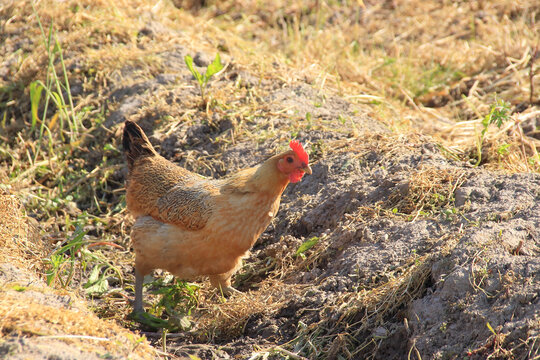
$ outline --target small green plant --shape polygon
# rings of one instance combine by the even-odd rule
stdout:
[[[489,125],[493,124],[500,128],[504,123],[510,119],[511,105],[503,100],[497,100],[495,104],[491,105],[490,112],[486,115],[482,121],[482,128],[481,134],[477,143],[477,147],[478,159],[475,165],[476,167],[480,164],[482,160],[482,147],[485,136],[489,127]],[[503,151],[507,149],[504,147]]]
[[[209,80],[216,74],[223,69],[223,65],[221,61],[219,53],[217,53],[215,58],[211,64],[209,64],[204,74],[199,73],[199,71],[193,67],[193,59],[190,55],[186,55],[184,58],[186,64],[188,68],[197,81],[200,89],[202,99],[204,104],[208,104],[208,100],[206,97],[206,88]]]
[[[179,281],[174,282],[174,277],[172,275],[161,278],[144,285],[158,288],[152,291],[155,294],[162,295],[159,301],[152,307],[148,313],[132,313],[132,318],[138,322],[153,328],[167,329],[171,331],[186,330],[191,327],[190,315],[193,308],[197,306],[199,302],[199,286],[195,284]]]
[[[300,257],[303,259],[307,258],[306,257],[304,253],[318,243],[319,239],[319,237],[311,237],[313,238],[307,240],[301,244],[297,250],[296,249],[295,255]]]
[[[107,278],[109,266],[107,265],[95,265],[93,268],[87,281],[83,286],[83,287],[88,295],[99,295],[103,294],[109,290],[109,284]],[[81,250],[84,251],[85,249]]]
[[[448,326],[447,322],[442,322],[442,323],[439,328],[441,331],[441,332],[445,333],[447,330],[447,326]]]
[[[446,221],[454,221],[457,217],[458,209],[454,207],[450,207],[452,208],[447,208],[443,210],[443,212]]]
[[[65,196],[60,197],[56,195],[62,191],[69,178],[75,176],[73,171],[64,172],[68,165],[73,163],[73,151],[79,148],[82,137],[82,132],[86,130],[83,125],[82,120],[87,115],[87,110],[76,110],[69,83],[67,66],[64,60],[63,51],[52,22],[45,27],[35,7],[33,9],[41,35],[41,41],[46,61],[44,78],[32,82],[28,85],[30,105],[30,131],[37,141],[37,145],[31,145],[32,151],[27,153],[27,163],[22,166],[15,167],[10,178],[10,183],[18,183],[25,179],[46,179],[47,186],[52,190],[48,193],[34,198],[33,203],[50,203],[52,211],[58,211],[61,204],[67,203]],[[52,255],[49,260],[52,265],[61,267],[69,273],[61,257]],[[69,277],[64,279],[69,283]],[[54,281],[49,277],[50,282]]]
[[[79,226],[74,232],[71,238],[67,240],[67,243],[58,249],[54,251],[48,259],[45,259],[45,263],[49,266],[46,276],[47,285],[52,286],[56,280],[59,282],[61,287],[65,288],[70,284],[74,274],[75,264],[77,261],[78,254],[83,245],[83,238],[87,233]]]
[[[106,260],[99,252],[89,250],[88,247],[92,245],[89,241],[85,240],[86,231],[84,229],[84,222],[77,224],[77,225],[71,236],[44,261],[48,268],[45,275],[47,283],[50,287],[57,281],[62,288],[68,287],[71,283],[77,267],[84,271],[89,267],[93,266],[87,281],[83,286],[87,294],[92,295],[100,295],[104,293],[108,290],[108,284],[107,277],[114,273],[122,282],[122,275],[119,269]]]
[[[190,314],[191,310],[198,304],[198,297],[199,287],[198,285],[181,281],[174,281],[172,278],[168,280],[171,282],[167,284],[163,281],[159,280],[155,283],[160,287],[153,293],[162,295],[161,299],[158,302],[152,309],[156,315],[160,315],[164,312],[170,315],[174,315],[177,313],[176,309],[180,303],[183,305],[181,312],[185,314]]]
[[[490,111],[484,118],[482,122],[483,127],[482,134],[483,137],[487,131],[489,124],[495,124],[499,129],[503,124],[503,123],[509,120],[510,116],[511,105],[503,100],[497,100],[495,104],[492,105]]]
[[[509,152],[509,147],[512,145],[506,143],[501,145],[497,148],[497,153],[502,156],[507,155]]]
[[[167,321],[146,312],[133,312],[128,316],[133,320],[139,323],[147,326],[154,329],[165,329],[170,327]]]

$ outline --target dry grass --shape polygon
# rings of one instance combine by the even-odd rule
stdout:
[[[41,263],[35,261],[44,257],[45,252],[45,248],[39,238],[39,231],[34,219],[26,218],[24,208],[16,196],[0,193],[0,263],[8,263],[23,268],[32,269],[37,272],[41,272]]]
[[[275,2],[271,5],[254,1],[222,1],[200,11],[200,15],[209,17],[217,13],[228,14],[215,20],[221,26],[248,39],[255,39],[256,54],[272,54],[266,61],[257,58],[257,64],[267,70],[272,69],[268,63],[278,56],[287,59],[288,69],[279,68],[273,75],[285,79],[290,83],[298,79],[305,79],[321,90],[338,92],[350,101],[372,103],[373,115],[396,130],[408,126],[434,136],[456,151],[474,148],[477,136],[463,128],[478,128],[480,122],[498,98],[511,102],[514,112],[529,114],[539,107],[540,77],[536,76],[538,69],[539,24],[535,23],[539,10],[535,1],[507,1],[458,2],[427,2],[393,1],[374,3],[366,1],[364,9],[353,3],[341,3],[312,1],[302,2]],[[527,168],[528,159],[538,154],[528,152],[527,159],[511,156],[503,162],[503,168],[513,171],[522,171]],[[523,143],[523,139],[512,139],[511,143],[518,147]],[[236,16],[240,19],[231,25],[230,19]]]
[[[141,79],[167,70],[155,55],[177,45],[214,53],[217,47],[225,50],[225,59],[233,59],[235,67],[248,69],[258,79],[279,79],[288,84],[305,79],[323,93],[337,92],[350,101],[370,104],[371,114],[400,133],[406,126],[436,136],[454,153],[466,158],[476,148],[481,121],[496,97],[510,102],[516,112],[529,111],[524,115],[515,115],[514,125],[521,123],[524,116],[532,119],[537,97],[532,92],[534,83],[539,90],[534,50],[538,42],[538,25],[533,22],[538,11],[534,1],[513,1],[458,4],[453,3],[396,1],[379,3],[366,2],[364,9],[355,4],[309,1],[266,4],[252,1],[227,1],[211,3],[194,14],[176,8],[169,2],[150,3],[142,0],[117,2],[71,2],[39,1],[35,7],[45,26],[53,22],[66,55],[68,67],[73,66],[70,77],[81,80],[86,89],[95,89],[92,95],[77,100],[77,109],[90,108],[85,115],[89,134],[93,118],[102,112],[104,100],[99,89],[112,82],[134,81],[123,79],[122,69],[137,68]],[[44,77],[46,58],[30,2],[10,2],[0,10],[10,20],[4,26],[7,35],[23,28],[33,44],[7,55],[15,67],[14,78],[26,86],[32,79]],[[533,170],[538,166],[537,141],[526,133],[516,137],[499,130],[495,146],[491,135],[484,147],[489,164],[514,171]],[[221,104],[228,104],[227,116],[240,125],[235,134],[227,134],[222,139],[225,143],[258,136],[241,128],[243,120],[269,113],[257,92],[248,94],[231,87],[216,90],[215,97]],[[165,113],[181,121],[206,114],[179,109],[165,102],[166,94],[156,94],[152,103],[143,104],[136,118]],[[6,108],[5,116],[8,124],[21,116],[29,106],[27,98],[22,97]],[[173,36],[168,31],[152,30],[151,38],[138,35],[144,28],[150,28],[154,17],[171,30],[182,30]],[[9,149],[16,160],[24,161],[29,144],[18,143]],[[508,142],[508,155],[500,156],[496,151]],[[83,65],[71,56],[76,53],[85,53]],[[33,172],[26,178],[16,180],[18,185],[32,180]],[[7,48],[15,47],[7,36]]]
[[[291,296],[300,294],[302,290],[298,285],[287,284],[275,279],[271,279],[261,282],[257,289],[233,297],[229,299],[224,299],[216,298],[215,293],[206,292],[205,296],[201,296],[201,305],[194,316],[194,320],[197,324],[196,331],[200,340],[205,341],[217,341],[231,340],[237,338],[243,334],[248,320],[255,316],[270,317],[282,308],[286,303],[290,301]],[[276,291],[277,287],[281,291]]]
[[[391,209],[396,209],[398,213],[413,214],[416,218],[421,212],[428,213],[439,212],[445,208],[453,206],[455,190],[461,186],[465,181],[465,171],[456,169],[441,169],[433,167],[423,167],[412,172],[409,181],[399,185],[399,189],[392,194],[388,199],[385,207]]]
[[[39,278],[43,272],[43,260],[47,253],[41,239],[34,228],[35,224],[28,221],[19,200],[12,195],[2,194],[0,198],[0,264],[11,264],[2,271],[3,278],[0,288],[0,338],[6,336],[31,336],[55,338],[79,349],[103,354],[110,353],[123,357],[136,356],[143,359],[155,359],[157,354],[144,338],[140,338],[116,324],[99,318],[88,310],[86,303],[79,299],[78,295],[64,290],[56,290],[45,286]],[[13,271],[17,272],[17,281],[10,280],[9,273]]]
[[[95,314],[89,312],[86,305],[73,293],[63,292],[43,287],[26,287],[19,284],[8,283],[1,285],[3,289],[0,293],[0,336],[33,336],[39,339],[45,337],[56,338],[68,344],[84,351],[93,352],[104,354],[109,353],[124,357],[134,356],[144,359],[155,359],[157,354],[144,338],[140,337],[121,327],[116,323],[98,318]],[[64,307],[53,301],[61,296],[68,297],[69,305]],[[35,292],[43,294],[36,297]]]

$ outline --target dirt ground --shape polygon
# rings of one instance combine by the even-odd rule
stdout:
[[[53,175],[38,170],[52,160],[62,169],[61,156],[27,168],[23,167],[37,135],[27,130],[32,121],[27,79],[41,78],[42,70],[14,69],[12,53],[38,45],[26,35],[36,24],[23,24],[24,14],[35,21],[30,8],[20,15],[7,5],[1,10],[4,48],[0,62],[0,75],[3,79],[5,118],[0,131],[2,142],[0,204],[0,357],[12,359],[122,359],[127,358],[234,359],[540,359],[540,176],[537,172],[513,172],[493,169],[456,154],[432,135],[379,120],[372,105],[355,102],[335,89],[323,90],[308,78],[290,80],[268,74],[224,52],[225,70],[209,83],[208,91],[216,102],[201,106],[199,91],[184,61],[184,55],[195,55],[195,64],[201,72],[213,60],[214,52],[183,39],[191,36],[154,17],[141,22],[137,35],[140,60],[121,62],[104,77],[99,67],[112,66],[106,55],[108,43],[122,43],[122,29],[93,48],[104,57],[103,65],[69,41],[70,34],[61,32],[73,99],[85,104],[104,103],[87,113],[84,123],[89,130],[75,147],[65,149],[65,179],[56,198],[47,199],[46,191],[59,186]],[[226,300],[216,295],[204,278],[198,281],[196,305],[188,305],[185,299],[177,304],[187,315],[190,326],[167,334],[129,319],[134,279],[129,229],[134,220],[126,214],[123,184],[127,173],[121,149],[121,132],[125,119],[138,121],[160,154],[180,165],[207,177],[221,177],[259,163],[284,148],[292,137],[307,145],[314,173],[286,189],[278,214],[257,242],[234,279],[234,286],[243,292]],[[108,289],[90,296],[84,287],[97,263],[74,259],[75,273],[70,286],[46,285],[50,255],[77,233],[75,222],[84,220],[86,250],[107,258],[119,272],[106,273]],[[535,132],[540,123],[537,107],[530,103],[529,122]],[[60,16],[56,23],[69,29],[68,20]],[[156,270],[154,279],[164,279],[168,275]],[[150,295],[149,301],[157,304],[161,295]],[[31,168],[31,181],[20,175]],[[185,40],[160,43],[176,36]]]

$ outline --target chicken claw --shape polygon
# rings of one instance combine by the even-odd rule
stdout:
[[[238,294],[242,294],[242,292],[236,289],[231,286],[225,286],[227,287],[220,288],[222,294],[227,297]]]

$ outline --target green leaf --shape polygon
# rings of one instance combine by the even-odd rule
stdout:
[[[318,237],[314,237],[310,239],[301,244],[299,247],[296,251],[295,255],[298,256],[302,254],[306,251],[308,250],[318,243],[319,239]]]
[[[217,53],[215,58],[212,63],[208,66],[205,75],[205,82],[206,82],[214,75],[223,69],[223,65],[221,61],[219,53]]]
[[[192,74],[196,79],[201,86],[203,83],[203,79],[202,75],[198,72],[198,70],[194,68],[193,63],[193,59],[190,55],[186,55],[184,58],[186,64],[188,68]]]
[[[108,291],[109,287],[109,284],[107,279],[103,278],[101,278],[101,280],[90,286],[85,289],[86,293],[90,295],[96,296],[101,295]]]
[[[96,283],[99,279],[99,276],[101,272],[101,267],[97,266],[94,266],[94,268],[92,270],[88,280],[84,287],[86,288],[91,285]]]
[[[38,117],[38,110],[39,104],[41,97],[42,92],[44,88],[43,87],[38,81],[35,81],[31,83],[29,87],[31,104],[32,125],[32,129],[34,129],[37,123]]]
[[[92,270],[88,280],[83,286],[85,288],[88,295],[100,295],[104,293],[108,290],[109,286],[107,279],[105,277],[105,273],[101,274],[102,266],[95,266]]]
[[[503,100],[497,100],[496,104],[491,105],[490,113],[483,118],[482,123],[484,128],[482,131],[482,136],[484,136],[486,132],[489,125],[494,123],[500,129],[504,122],[510,120],[511,105]]]
[[[56,92],[52,92],[53,98],[54,101],[56,106],[61,110],[64,108],[64,102],[60,95]]]
[[[113,144],[109,143],[108,143],[104,146],[103,150],[105,151],[109,151],[120,152]]]
[[[497,150],[498,154],[503,155],[507,155],[509,152],[509,148],[511,145],[506,143],[501,145],[500,145]]]
[[[47,281],[47,285],[49,285],[50,286],[57,277],[59,268],[65,261],[63,255],[59,254],[52,254],[48,260],[47,261],[49,264],[51,268],[47,271],[46,275]]]
[[[188,330],[192,327],[192,323],[189,316],[179,315],[175,314],[175,315],[169,317],[168,323],[168,327],[169,329]]]
[[[481,133],[483,137],[487,131],[490,121],[490,119],[491,113],[487,115],[486,115],[482,121],[482,123],[483,129]]]
[[[131,318],[136,321],[142,324],[149,326],[153,328],[168,328],[169,324],[166,320],[161,319],[154,316],[145,312],[132,312],[130,315]]]

